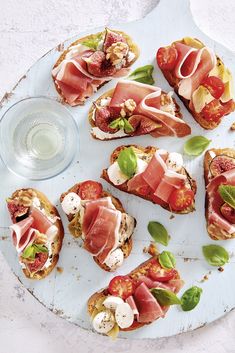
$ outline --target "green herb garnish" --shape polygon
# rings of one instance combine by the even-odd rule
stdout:
[[[161,306],[166,306],[178,304],[181,304],[181,300],[172,292],[169,290],[164,289],[160,288],[155,288],[151,289],[151,291],[152,294],[156,299]]]
[[[226,249],[225,250],[222,246],[218,245],[210,244],[212,245],[207,245],[202,247],[203,254],[208,263],[213,266],[222,266],[226,264],[229,260],[229,255]]]
[[[39,244],[32,244],[25,249],[22,254],[22,257],[26,259],[35,259],[36,254],[39,253],[48,253],[48,248],[43,245]]]
[[[159,262],[163,268],[170,269],[174,268],[176,263],[176,261],[174,255],[169,251],[163,251],[159,256]]]
[[[185,142],[184,147],[184,151],[187,155],[194,156],[198,156],[203,153],[203,151],[207,148],[211,141],[203,136],[194,136]]]
[[[223,184],[219,186],[218,190],[221,197],[225,203],[226,203],[234,209],[235,209],[235,186],[229,185],[223,185]]]
[[[91,35],[82,42],[80,43],[85,46],[86,46],[95,50],[97,50],[99,42],[102,40],[103,36],[103,32],[100,33]]]
[[[134,129],[133,127],[126,118],[125,118],[120,117],[112,121],[109,125],[110,128],[115,129],[123,129],[126,133],[130,133],[134,131]]]
[[[160,223],[155,221],[151,221],[148,225],[148,230],[155,242],[163,244],[165,246],[167,246],[169,241],[169,236],[167,231],[165,227]]]
[[[135,174],[137,167],[137,157],[132,147],[127,147],[129,148],[124,148],[119,154],[117,161],[120,168],[123,174],[124,174],[130,179]]]
[[[154,69],[153,65],[147,65],[140,67],[133,71],[128,77],[128,79],[143,83],[147,84],[152,85],[154,84],[154,80],[152,76],[153,71]]]
[[[183,311],[190,311],[194,309],[198,304],[199,303],[202,291],[202,289],[196,286],[194,286],[185,291],[181,298],[181,306]]]

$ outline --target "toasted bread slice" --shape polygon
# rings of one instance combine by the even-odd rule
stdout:
[[[68,227],[71,234],[72,235],[77,238],[82,236],[82,225],[79,218],[80,217],[76,218],[76,215],[71,214],[67,216],[69,223]],[[120,200],[112,195],[112,194],[108,192],[103,190],[101,197],[106,197],[110,196],[113,204],[117,210],[118,210],[122,213],[126,213]],[[124,256],[124,258],[126,258],[130,255],[132,248],[132,237],[131,235],[120,247],[123,252]],[[77,183],[67,191],[63,193],[60,197],[60,202],[62,202],[64,198],[68,193],[73,192],[77,194],[79,194],[79,190],[81,183]],[[94,256],[93,257],[94,261],[104,270],[110,272],[111,272],[111,269],[104,263],[100,263],[98,259]],[[134,219],[135,224],[134,228],[136,224],[136,220]]]
[[[110,157],[110,164],[113,164],[117,159],[119,155],[119,154],[124,148],[129,147],[133,147],[136,152],[138,153],[142,153],[146,154],[150,159],[158,149],[159,148],[157,148],[153,146],[142,147],[138,145],[123,145],[118,147],[112,152],[112,153]],[[120,185],[114,185],[111,181],[108,175],[108,168],[103,170],[101,177],[102,178],[112,185],[120,190],[125,192],[128,193],[133,194],[146,200],[150,201],[154,203],[149,195],[144,196],[142,195],[137,194],[139,193],[133,191],[129,192],[128,189],[128,184],[127,186],[128,181]],[[192,212],[195,208],[194,203],[183,211],[172,211],[167,203],[162,203],[161,207],[171,212],[181,214],[186,214]],[[196,193],[196,181],[193,179],[191,177],[185,168],[183,168],[183,171],[186,176],[188,181],[190,185],[191,190],[195,193]]]
[[[59,254],[62,246],[64,234],[64,229],[58,212],[56,208],[42,192],[35,189],[29,188],[25,188],[23,189],[19,189],[15,191],[12,195],[10,199],[12,200],[20,198],[21,201],[23,196],[24,197],[28,198],[28,202],[33,201],[29,199],[33,192],[34,197],[37,197],[40,201],[43,208],[48,215],[54,217],[58,217],[53,224],[58,228],[58,231],[55,239],[52,245],[52,256],[51,265],[46,268],[33,273],[32,273],[26,268],[22,269],[26,277],[30,279],[34,279],[39,280],[45,278],[53,270],[57,263],[59,258]],[[18,201],[20,206],[20,201]]]
[[[108,289],[107,287],[95,293],[88,299],[87,306],[88,314],[92,317],[93,314],[97,304],[100,301],[108,295]],[[154,256],[149,259],[141,264],[127,275],[132,278],[134,280],[138,278],[139,276],[143,276],[147,275],[148,272],[154,258],[158,258],[158,256]],[[135,330],[145,325],[151,324],[149,323],[142,323],[135,321],[134,320],[134,324],[128,328],[124,329],[119,328],[121,332],[122,331],[130,331]],[[178,271],[177,270],[174,279],[180,279],[180,276]],[[168,311],[169,307],[164,307],[164,311],[165,313]],[[175,293],[177,293],[180,289],[179,287]],[[183,285],[183,280],[182,283]]]
[[[211,121],[206,120],[201,112],[199,113],[196,112],[192,104],[190,104],[190,100],[186,99],[179,94],[178,91],[178,85],[180,81],[180,79],[175,76],[172,71],[166,70],[161,69],[162,72],[164,76],[170,85],[172,87],[187,109],[192,115],[194,118],[204,129],[211,130],[215,128],[220,124],[221,120],[220,118],[216,121],[211,120]],[[199,49],[205,46],[201,41],[196,38],[187,38],[189,37],[176,41],[183,44],[187,44],[187,42],[185,42],[185,39],[190,39],[192,44],[191,46],[197,49]],[[217,56],[217,64],[218,66],[223,65],[225,66],[222,60]],[[234,101],[233,108],[224,115],[225,116],[229,114],[233,111],[235,110],[235,103]]]
[[[205,183],[206,187],[213,178],[210,171],[210,165],[213,159],[218,156],[227,156],[231,157],[235,159],[235,150],[230,148],[218,149],[213,148],[207,151],[206,152],[204,158],[204,175]],[[235,233],[231,234],[228,233],[217,225],[213,223],[209,223],[208,219],[209,213],[208,209],[208,205],[209,199],[208,194],[206,191],[205,202],[205,214],[207,222],[207,230],[210,237],[214,240],[225,240],[233,238],[235,238]]]
[[[125,65],[122,67],[130,67],[138,58],[140,53],[137,44],[133,42],[132,38],[127,34],[125,32],[116,30],[111,31],[120,34],[125,38],[131,52],[135,53],[135,57],[129,62]],[[96,36],[102,35],[103,32],[99,32],[97,33],[88,35],[77,40],[70,44],[68,48],[65,50],[63,52],[58,59],[53,67],[53,69],[60,65],[60,64],[65,58],[68,52],[70,51],[71,47],[75,46],[84,42],[85,41],[91,40]],[[63,94],[60,88],[56,83],[56,79],[52,76],[53,82],[54,80],[55,87],[58,93],[63,101],[66,102],[66,100],[63,96]],[[100,85],[97,89],[101,88],[104,84],[108,82],[109,81],[106,81]],[[86,102],[78,104],[76,105],[82,105]],[[99,79],[99,77],[96,78]]]
[[[101,100],[103,99],[110,98],[108,97],[112,98],[114,91],[114,89],[112,89],[106,92],[97,99],[92,105],[89,111],[88,116],[89,122],[92,128],[96,127],[96,122],[95,124],[94,116],[96,108],[96,106],[100,106]],[[112,137],[112,134],[110,134],[110,138],[105,138],[101,139],[94,134],[92,130],[91,133],[91,134],[93,138],[104,141],[108,141],[110,140],[136,136],[136,134],[135,132],[126,134],[127,135],[121,136]],[[182,115],[180,109],[180,108],[175,99],[176,98],[172,98],[174,103],[175,109],[175,116],[178,118],[182,119]],[[159,123],[159,128],[162,126],[160,122]],[[166,92],[162,91],[163,94],[166,94]]]

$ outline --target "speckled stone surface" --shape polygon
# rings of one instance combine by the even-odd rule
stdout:
[[[235,325],[235,313],[230,313],[213,324],[196,331],[167,339],[138,341],[123,340],[114,342],[94,334],[85,332],[63,320],[58,318],[43,307],[19,284],[0,254],[0,353],[15,352],[19,353],[29,351],[33,353],[45,352],[49,353],[92,352],[102,353],[111,352],[155,352],[159,350],[165,353],[187,352],[194,353],[205,352],[212,353],[235,353],[234,329]],[[76,0],[40,0],[21,0],[21,3],[15,0],[1,1],[0,22],[0,64],[0,96],[10,90],[19,77],[23,75],[30,65],[53,46],[80,31],[101,25],[109,25],[110,23],[134,20],[143,16],[151,10],[159,2],[155,0],[136,1],[88,0],[84,2]],[[213,1],[213,7],[210,0],[192,0],[192,7],[196,23],[210,36],[235,51],[234,22],[235,5],[233,0]]]

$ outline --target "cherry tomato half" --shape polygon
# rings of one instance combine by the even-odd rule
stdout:
[[[169,47],[163,47],[159,48],[156,55],[156,59],[160,69],[165,70],[173,70],[176,64],[178,55],[177,49],[171,46]]]
[[[234,104],[233,100],[229,100],[229,101],[225,103],[221,103],[219,100],[215,99],[214,99],[203,108],[202,112],[201,112],[205,120],[206,119],[208,121],[212,121],[216,122],[220,119],[225,115],[233,111],[234,109]]]
[[[175,277],[175,276],[177,273],[175,269],[166,269],[162,268],[159,264],[154,264],[149,268],[148,275],[152,280],[161,282],[165,282],[170,280]]]
[[[103,188],[101,184],[95,181],[89,180],[80,184],[79,191],[79,196],[80,196],[82,200],[94,200],[100,198],[103,190]]]
[[[128,297],[133,294],[134,290],[134,284],[130,277],[126,276],[116,276],[110,281],[108,289],[109,293],[115,296],[121,297],[121,298],[125,300]]]
[[[202,83],[203,86],[206,87],[214,98],[218,99],[223,95],[225,87],[223,81],[219,78],[215,76],[208,76]]]
[[[180,188],[182,189],[177,189],[173,191],[169,198],[169,203],[172,209],[173,210],[177,211],[181,211],[185,209],[190,206],[193,202],[194,198],[194,192],[190,189],[184,188]]]

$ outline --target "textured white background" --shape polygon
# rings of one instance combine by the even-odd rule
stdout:
[[[51,353],[94,352],[98,353],[115,352],[128,352],[132,351],[136,353],[145,352],[151,353],[159,350],[164,353],[175,353],[182,352],[199,353],[203,352],[212,353],[235,353],[235,337],[234,333],[235,321],[235,312],[231,313],[213,324],[193,332],[166,339],[139,342],[126,340],[114,342],[94,334],[85,332],[50,313],[44,308],[27,292],[22,287],[11,272],[2,256],[0,254],[0,353],[24,352],[37,353],[42,352]],[[108,25],[112,23],[131,21],[142,17],[158,4],[158,0],[83,0],[0,0],[0,96],[11,89],[14,84],[36,60],[55,45],[78,32],[101,25]],[[235,51],[235,0],[191,0],[192,11],[196,22],[203,31],[208,35]]]

